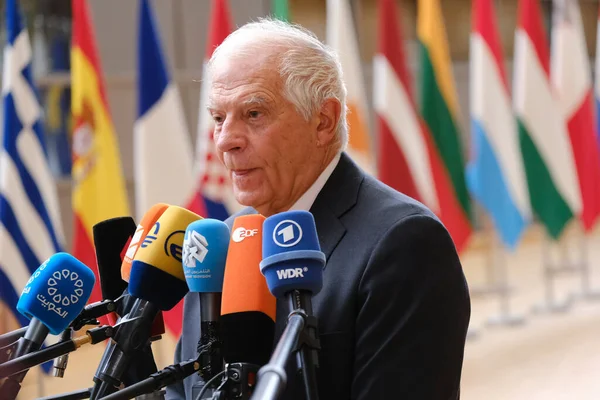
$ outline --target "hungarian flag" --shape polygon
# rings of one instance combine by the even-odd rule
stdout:
[[[347,87],[347,106],[349,110],[347,115],[349,136],[349,141],[347,149],[348,154],[366,171],[372,174],[374,173],[374,159],[371,147],[371,142],[368,125],[368,115],[367,100],[363,77],[359,48],[350,5],[347,0],[327,0],[327,25],[326,43],[338,53],[344,76],[344,80]]]
[[[597,139],[596,114],[592,81],[592,75],[579,6],[577,1],[569,0],[554,0],[554,11],[552,28],[551,71],[551,78],[553,89],[557,96],[561,112],[565,116],[578,176],[582,202],[582,211],[581,218],[585,230],[589,232],[593,227],[600,212],[600,149]]]
[[[563,112],[550,85],[550,63],[549,50],[538,0],[519,0],[518,26],[515,37],[513,107],[518,118],[519,138],[528,184],[532,208],[552,238],[558,239],[569,221],[582,210],[582,203],[574,157]]]
[[[227,171],[217,157],[213,137],[214,123],[206,108],[208,103],[208,97],[211,85],[211,77],[207,68],[207,63],[216,47],[232,32],[233,26],[228,5],[226,0],[213,0],[210,21],[208,41],[205,54],[200,95],[195,166],[196,190],[192,199],[187,205],[188,209],[195,212],[204,217],[225,220],[228,216],[242,208],[235,200]]]
[[[130,215],[117,141],[110,113],[91,21],[86,0],[73,0],[73,32],[71,56],[71,72],[72,76],[71,103],[74,124],[72,152],[73,156],[72,175],[73,185],[72,200],[74,216],[74,232],[73,255],[93,270],[96,276],[96,284],[89,301],[93,302],[101,300],[101,295],[92,234],[92,227],[97,223],[110,218]]]
[[[438,0],[418,0],[417,30],[420,47],[420,66],[421,74],[419,78],[420,100],[419,107],[427,129],[431,136],[437,157],[432,157],[432,162],[437,164],[433,170],[438,190],[440,217],[449,231],[459,251],[464,248],[472,232],[470,200],[466,185],[464,172],[465,164],[460,136],[459,118],[460,112],[455,83],[452,75],[448,44],[443,17]]]
[[[512,108],[509,88],[504,67],[504,59],[496,21],[493,0],[475,0],[470,47],[470,99],[472,158],[467,168],[467,178],[468,188],[490,216],[499,235],[505,245],[512,249],[516,247],[526,227],[531,219],[531,210],[525,172],[520,151],[518,128]]]

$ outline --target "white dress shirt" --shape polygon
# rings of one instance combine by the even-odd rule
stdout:
[[[312,206],[318,195],[333,172],[339,161],[341,156],[342,155],[338,153],[319,176],[311,186],[296,202],[290,209],[289,211],[300,210],[309,211]]]

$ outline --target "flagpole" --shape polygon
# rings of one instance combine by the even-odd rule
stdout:
[[[600,300],[600,291],[592,289],[591,272],[589,261],[588,244],[588,236],[583,228],[581,226],[579,239],[580,259],[581,281],[582,290],[581,297],[587,300]]]
[[[540,314],[543,313],[563,313],[569,310],[572,304],[573,298],[570,296],[561,303],[558,302],[556,298],[555,278],[559,273],[572,271],[574,269],[568,265],[567,255],[564,246],[564,236],[557,242],[553,241],[545,231],[541,246],[542,254],[544,288],[544,295],[545,303],[540,303],[534,307],[534,313]],[[552,249],[557,243],[559,247],[561,261],[559,265],[554,264],[552,260]]]
[[[491,231],[491,247],[490,251],[492,260],[490,264],[494,272],[494,276],[498,286],[498,304],[499,306],[498,315],[488,318],[488,326],[498,326],[502,325],[509,326],[517,326],[525,324],[525,317],[511,312],[510,299],[511,288],[509,286],[509,275],[508,266],[506,260],[506,250],[500,238],[495,230]]]

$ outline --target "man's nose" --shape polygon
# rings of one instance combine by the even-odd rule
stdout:
[[[218,151],[223,153],[228,152],[233,152],[241,150],[245,147],[246,140],[245,129],[241,121],[228,118],[223,123],[218,133],[215,134],[215,144]]]

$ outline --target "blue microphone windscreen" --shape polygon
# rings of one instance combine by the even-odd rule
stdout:
[[[64,331],[81,312],[88,301],[95,283],[95,276],[91,269],[71,255],[66,253],[56,253],[47,260],[34,272],[24,288],[17,305],[17,310],[23,315],[30,319],[37,318],[49,329],[50,333],[57,335]]]
[[[303,211],[288,211],[271,216],[264,221],[263,230],[263,259],[260,264],[261,272],[265,276],[270,291],[276,297],[281,297],[287,292],[294,290],[305,290],[317,294],[322,288],[323,275],[322,271],[325,264],[325,255],[321,252],[313,214]]]
[[[186,282],[191,292],[212,293],[222,292],[225,268],[230,234],[228,226],[224,222],[214,219],[203,219],[190,223],[186,229],[183,247],[182,260]]]

